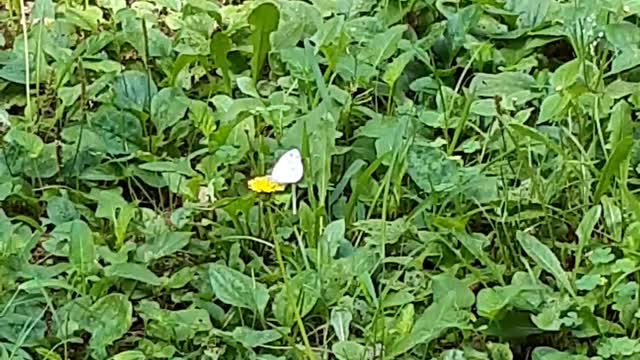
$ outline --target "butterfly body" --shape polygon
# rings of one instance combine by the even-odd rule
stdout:
[[[284,185],[289,184],[294,184],[298,182],[302,179],[304,171],[300,151],[294,148],[283,154],[276,162],[270,175],[268,175],[269,179],[276,183]]]

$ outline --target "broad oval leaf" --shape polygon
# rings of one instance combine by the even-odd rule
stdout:
[[[189,99],[182,94],[177,88],[164,88],[154,96],[151,102],[151,119],[160,133],[174,125],[184,117],[189,106]]]
[[[136,258],[141,261],[147,263],[175,253],[184,247],[188,244],[192,234],[189,232],[167,232],[156,236],[149,237],[145,243],[138,247],[136,254]]]
[[[286,291],[288,288],[282,288],[280,292],[275,295],[272,306],[272,310],[277,320],[284,326],[292,326],[294,323],[294,313],[293,304],[289,304],[289,299],[296,299],[300,316],[304,316],[312,310],[320,296],[316,288],[316,284],[319,284],[317,274],[311,270],[307,270],[300,273],[295,276],[289,281],[288,286],[289,295]]]
[[[129,70],[122,73],[115,78],[114,89],[115,96],[114,103],[122,109],[129,109],[139,111],[143,111],[149,107],[151,100],[157,92],[157,88],[153,80],[148,78],[148,74],[137,70]]]
[[[8,142],[17,144],[26,150],[31,158],[37,158],[43,150],[44,146],[44,143],[40,137],[35,134],[15,128],[13,128],[5,135],[4,140]]]
[[[366,359],[366,348],[362,345],[354,341],[339,341],[332,346],[332,351],[338,360],[343,360]]]
[[[289,330],[285,328],[280,328],[265,330],[255,330],[248,327],[242,326],[234,329],[231,335],[235,341],[239,342],[248,348],[253,348],[261,346],[277,340],[283,337]]]
[[[139,281],[150,285],[157,286],[161,284],[161,279],[143,265],[135,263],[120,263],[108,266],[104,269],[106,276],[119,277]]]
[[[91,347],[97,348],[101,348],[111,344],[114,341],[121,338],[129,329],[132,323],[132,306],[125,295],[121,294],[110,294],[101,298],[91,306],[91,315],[90,325],[87,330],[92,333],[91,342]]]
[[[75,220],[80,218],[80,215],[76,209],[73,203],[68,199],[60,196],[56,196],[49,199],[47,203],[47,215],[49,219],[53,224],[58,225],[66,222]]]
[[[217,264],[211,264],[209,267],[209,279],[214,293],[219,300],[230,305],[248,309],[260,314],[264,312],[269,296],[266,286],[258,282],[246,275],[238,271],[223,265]]]
[[[569,96],[565,96],[560,93],[555,93],[543,99],[541,106],[539,116],[537,122],[539,124],[546,122],[560,115],[564,111],[570,100]]]
[[[393,87],[398,79],[401,75],[407,65],[412,61],[414,56],[413,52],[408,51],[395,58],[388,66],[385,72],[382,77],[383,81],[389,86]]]
[[[575,59],[562,65],[555,71],[551,77],[550,82],[552,86],[556,91],[560,91],[567,88],[575,83],[578,77],[581,67],[581,60]]]

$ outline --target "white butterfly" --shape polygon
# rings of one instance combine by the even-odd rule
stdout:
[[[283,154],[276,162],[270,175],[268,175],[269,179],[282,185],[298,183],[302,178],[304,173],[302,160],[299,150],[294,148]]]

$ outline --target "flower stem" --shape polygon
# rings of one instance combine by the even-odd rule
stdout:
[[[293,306],[295,319],[305,346],[305,352],[309,360],[314,360],[315,358],[310,346],[309,342],[296,301],[292,298],[289,286],[288,277],[285,268],[280,248],[280,242],[275,230],[272,213],[270,208],[266,206],[268,220],[274,243],[276,257],[284,282],[284,288],[287,298],[288,305]]]

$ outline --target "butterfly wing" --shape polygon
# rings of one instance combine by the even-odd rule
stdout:
[[[292,149],[283,154],[278,160],[274,166],[272,171],[269,177],[271,180],[280,184],[293,184],[299,182],[303,176],[303,165],[300,152],[296,149]]]

